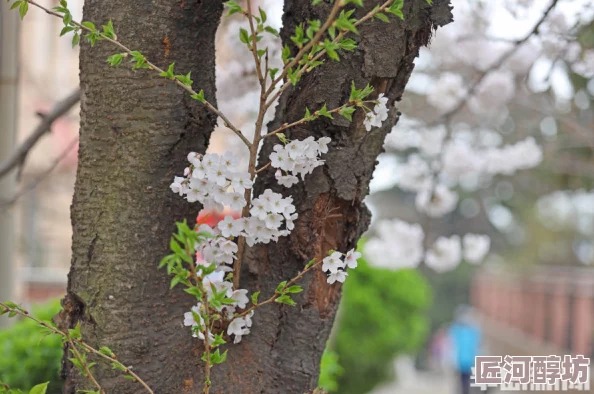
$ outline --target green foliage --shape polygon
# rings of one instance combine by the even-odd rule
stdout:
[[[50,382],[47,388],[47,394],[58,394],[62,392],[62,384],[59,374],[62,355],[62,341],[59,336],[49,334],[36,323],[28,319],[18,321],[7,329],[0,331],[0,381],[5,383],[12,388],[17,388],[27,392],[34,392],[43,393],[41,382]],[[53,316],[59,312],[60,308],[58,300],[33,308],[33,316],[45,321],[50,321]],[[38,384],[36,391],[31,390]],[[19,392],[12,390],[7,392]]]
[[[338,379],[344,374],[344,370],[339,362],[338,355],[333,351],[326,348],[321,359],[321,370],[318,385],[328,392],[337,392],[338,388]]]
[[[349,270],[349,277],[343,287],[343,296],[337,321],[336,333],[329,347],[338,357],[339,362],[345,372],[337,380],[338,389],[332,389],[332,382],[327,380],[319,383],[331,392],[338,392],[342,394],[355,394],[366,393],[379,383],[391,378],[391,361],[399,354],[415,352],[425,343],[429,325],[426,312],[431,303],[431,289],[424,277],[415,270],[404,270],[394,271],[370,267],[364,259],[360,259],[357,269]],[[321,376],[325,379],[333,375],[328,371],[322,370]]]

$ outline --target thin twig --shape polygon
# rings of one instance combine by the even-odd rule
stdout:
[[[27,138],[11,155],[7,160],[0,164],[0,178],[5,177],[14,167],[19,167],[19,173],[21,172],[28,154],[40,139],[44,135],[50,130],[53,123],[69,111],[80,99],[80,89],[78,88],[64,99],[60,101],[46,114],[41,114],[41,121],[35,129]]]
[[[302,277],[308,272],[320,265],[324,261],[321,259],[316,262],[309,267],[300,272],[299,274],[287,282],[280,292],[275,292],[275,294],[268,299],[264,301],[251,306],[247,309],[236,316],[237,317],[241,317],[245,316],[257,308],[262,306],[273,302],[282,295],[282,291],[289,287]]]
[[[274,130],[263,136],[263,138],[269,137],[277,134],[289,128],[311,121],[311,119],[310,119],[303,118],[298,121],[293,122],[288,124],[286,123]],[[352,104],[350,101],[348,103],[344,104],[341,106],[331,110],[327,112],[329,113],[335,113],[340,112],[343,108]],[[313,114],[319,116],[319,112],[317,111]]]
[[[353,24],[355,27],[374,17],[377,14],[385,11],[389,5],[394,1],[392,0],[387,0],[379,7],[371,11],[359,20]],[[266,104],[266,108],[269,108],[291,84],[289,83],[285,83]],[[342,30],[331,43],[337,44],[345,35],[348,31]],[[311,61],[314,63],[319,60],[322,56],[326,54],[326,50],[323,49],[315,55]],[[296,79],[298,79],[310,68],[303,66],[296,74]],[[273,83],[267,93],[267,97],[272,91],[272,90],[276,85],[278,78]],[[295,63],[299,61],[301,51],[294,59]],[[288,65],[284,67],[286,71]]]
[[[203,103],[210,111],[214,113],[222,119],[223,119],[225,126],[232,130],[249,148],[250,142],[237,127],[235,127],[229,119],[220,111],[209,102],[205,100]],[[113,44],[126,52],[127,54],[132,55],[132,50],[122,44],[118,41],[109,37],[102,33],[98,32],[99,36],[104,40]],[[62,15],[47,8],[39,4],[32,0],[27,0],[28,3],[46,12],[47,14],[55,16],[62,19]],[[186,85],[177,79],[171,80],[192,95],[198,94],[192,87]],[[145,58],[149,68],[160,73],[164,73],[164,70],[160,68]],[[95,31],[73,20],[71,23],[83,30],[90,32]]]
[[[257,33],[253,23],[253,18],[251,10],[251,0],[247,0],[247,16],[251,33],[252,42],[250,47],[250,51],[252,52],[257,73],[257,75],[262,91],[265,91],[264,83],[265,83],[264,77],[261,68],[261,63],[257,53]]]
[[[4,201],[0,201],[0,207],[3,207],[5,211],[24,195],[34,189],[47,178],[47,177],[78,143],[79,139],[78,136],[73,139],[70,142],[66,147],[54,160],[49,167],[38,176],[31,182],[25,186],[20,190],[11,198]]]
[[[149,394],[154,394],[151,388],[134,372],[119,361],[115,355],[112,357],[101,352],[79,339],[74,339],[69,337],[69,334],[45,322],[34,317],[26,310],[11,307],[0,301],[0,307],[3,308],[0,312],[4,312],[8,313],[13,312],[21,316],[36,322],[40,325],[56,334],[68,339],[68,338],[80,345],[90,352],[122,367],[124,372],[135,378],[146,390]]]
[[[268,163],[257,170],[254,172],[257,174],[263,171],[269,167],[270,167],[271,163],[272,162],[268,162]]]
[[[87,377],[88,377],[97,388],[101,394],[105,394],[105,392],[101,386],[92,374],[86,362],[82,357],[80,353],[76,348],[76,346],[70,337],[71,336],[67,336],[68,343],[70,344],[70,348],[79,362],[83,368]]]
[[[321,38],[326,31],[331,26],[339,11],[343,5],[343,1],[335,1],[332,9],[326,21],[310,41],[302,48],[298,52],[294,59],[287,63],[284,67],[281,73],[271,84],[269,88],[265,93],[265,97],[268,97],[273,91],[275,87],[278,83],[284,79],[288,72],[288,70],[297,64],[305,53],[311,49],[314,45],[318,43]]]
[[[465,106],[467,101],[472,97],[486,76],[502,67],[506,61],[518,51],[520,47],[530,39],[534,35],[538,34],[540,27],[544,22],[557,4],[559,0],[553,0],[529,33],[514,42],[514,47],[509,50],[505,53],[494,63],[488,68],[480,73],[478,77],[467,90],[465,95],[460,100],[454,108],[439,117],[428,125],[429,127],[446,122],[447,122]]]

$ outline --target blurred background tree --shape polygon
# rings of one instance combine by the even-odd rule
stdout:
[[[60,376],[61,361],[63,353],[62,342],[61,338],[55,335],[49,335],[41,329],[38,324],[31,320],[23,319],[8,328],[0,331],[0,382],[6,383],[12,388],[20,389],[26,392],[37,384],[49,381],[47,394],[61,394],[63,385]],[[60,305],[58,299],[47,303],[34,306],[32,310],[33,316],[42,320],[49,321],[60,311]]]

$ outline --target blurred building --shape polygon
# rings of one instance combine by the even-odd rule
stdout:
[[[44,181],[19,197],[12,206],[15,218],[16,290],[15,298],[20,301],[35,301],[64,294],[70,258],[71,231],[69,210],[73,191],[77,156],[76,146],[68,152],[55,169],[46,175],[44,174],[57,157],[61,155],[78,135],[78,104],[68,114],[56,121],[47,135],[43,136],[28,155],[17,189],[26,188],[40,177],[44,177]],[[69,38],[58,36],[64,24],[60,19],[51,17],[32,6],[20,26],[20,50],[17,146],[27,137],[39,123],[39,115],[49,110],[58,102],[74,91],[78,85],[78,48],[72,48]],[[75,19],[79,19],[82,14],[82,0],[70,0],[69,5]],[[58,1],[40,0],[41,4],[50,8],[57,5]]]

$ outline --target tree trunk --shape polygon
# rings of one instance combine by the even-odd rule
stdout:
[[[167,189],[173,175],[182,172],[188,151],[204,151],[214,119],[185,99],[182,91],[144,72],[132,73],[125,68],[113,71],[103,64],[110,50],[104,44],[92,49],[83,46],[81,53],[82,119],[80,157],[72,214],[74,228],[73,257],[66,307],[66,325],[83,322],[83,336],[95,346],[109,345],[126,365],[130,365],[159,394],[201,392],[203,379],[201,363],[202,345],[181,326],[183,315],[194,301],[181,291],[168,291],[169,278],[155,267],[166,253],[174,221],[195,216],[196,205],[185,203]],[[352,123],[337,117],[334,121],[320,119],[286,133],[290,139],[330,136],[333,141],[324,165],[290,191],[300,215],[292,234],[277,243],[250,248],[243,265],[242,286],[268,297],[279,283],[293,276],[313,257],[323,257],[329,249],[345,251],[355,246],[371,217],[362,203],[385,136],[399,116],[393,108],[384,127],[365,132],[362,111],[357,112]],[[297,297],[298,307],[267,305],[256,312],[252,332],[238,345],[230,345],[227,362],[213,367],[211,393],[304,393],[317,385],[320,358],[331,328],[340,295],[340,286],[327,286],[325,275],[317,271],[302,280],[305,291]],[[432,8],[423,0],[405,1],[405,22],[395,19],[389,24],[378,21],[361,26],[360,47],[352,53],[341,53],[341,63],[328,62],[282,95],[272,127],[302,118],[306,106],[315,110],[326,102],[331,109],[348,99],[352,79],[360,89],[369,82],[393,103],[401,97],[420,47],[427,44],[434,29],[451,21],[448,0],[436,0]],[[178,70],[192,70],[196,87],[204,89],[208,99],[214,97],[214,34],[220,13],[220,2],[214,0],[172,4],[165,0],[122,2],[114,0],[86,0],[85,20],[104,21],[111,17],[121,40],[141,50],[160,65],[175,60]],[[295,25],[308,19],[323,19],[329,10],[328,4],[311,7],[311,0],[286,0],[282,38],[287,43]],[[108,393],[140,393],[141,389],[103,368],[97,376]],[[278,189],[272,171],[264,171],[254,188],[256,196],[266,188]],[[68,393],[89,385],[71,369],[67,369]],[[263,147],[260,160],[264,165],[275,141],[271,139]],[[377,2],[368,0],[368,9]]]
[[[201,358],[193,353],[181,318],[192,302],[182,291],[170,291],[166,271],[156,269],[160,259],[168,253],[168,240],[175,228],[175,221],[195,217],[200,207],[185,202],[168,189],[174,175],[184,170],[188,151],[205,152],[216,118],[175,85],[147,70],[130,71],[130,67],[109,68],[105,59],[117,49],[108,43],[98,42],[94,48],[83,42],[80,55],[81,101],[81,123],[79,161],[71,215],[73,227],[73,254],[62,324],[71,327],[81,320],[84,338],[94,345],[111,347],[126,365],[132,365],[139,374],[145,377],[157,393],[180,393],[188,372],[197,370]],[[140,51],[157,64],[162,65],[175,61],[176,70],[188,72],[210,100],[215,98],[215,59],[214,40],[223,7],[220,0],[185,1],[159,0],[86,0],[83,18],[101,25],[112,19],[120,42]],[[99,378],[107,393],[139,393],[139,385],[121,378],[121,373],[97,366]],[[67,381],[66,393],[75,393],[76,389],[90,388],[88,381],[67,363],[65,370]]]
[[[370,214],[363,203],[378,155],[382,152],[385,136],[397,121],[399,113],[393,106],[401,97],[421,47],[428,44],[435,28],[451,22],[451,12],[448,0],[435,1],[432,7],[423,0],[405,1],[404,12],[405,22],[393,17],[391,24],[377,21],[360,26],[359,48],[351,53],[340,52],[341,62],[331,61],[309,74],[293,89],[287,90],[281,97],[274,120],[269,126],[269,131],[302,118],[307,108],[317,111],[325,102],[328,108],[336,108],[348,100],[352,80],[360,90],[368,83],[372,84],[377,94],[382,93],[389,97],[390,115],[382,128],[374,128],[368,133],[363,125],[364,113],[358,110],[351,123],[337,115],[334,120],[323,118],[285,132],[288,138],[301,140],[311,136],[332,138],[330,150],[324,157],[326,164],[288,192],[277,184],[273,171],[264,171],[254,186],[254,195],[259,195],[267,188],[293,197],[299,216],[295,229],[289,237],[268,245],[259,245],[249,250],[243,269],[241,287],[254,291],[260,290],[264,299],[271,295],[279,283],[294,276],[314,257],[325,257],[330,249],[345,252],[355,247],[360,236],[368,227]],[[215,393],[304,393],[317,386],[321,356],[331,330],[340,295],[340,285],[327,285],[325,274],[318,270],[300,281],[305,291],[295,298],[297,307],[276,304],[267,305],[256,311],[251,332],[239,346],[233,346],[229,351],[228,360],[223,366],[214,368],[213,387]],[[312,6],[310,0],[286,0],[282,34],[283,42],[291,45],[290,37],[297,24],[313,19],[324,19],[330,9],[331,4]],[[260,155],[260,166],[265,165],[277,139],[267,139]],[[361,17],[381,1],[366,1],[366,8],[357,12]]]

